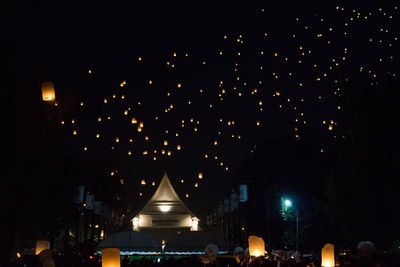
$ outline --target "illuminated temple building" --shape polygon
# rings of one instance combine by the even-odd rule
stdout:
[[[131,219],[131,226],[129,231],[115,233],[102,241],[98,247],[99,250],[110,247],[119,248],[122,254],[130,255],[133,254],[157,254],[161,253],[178,254],[185,254],[202,253],[208,244],[214,244],[218,246],[221,254],[227,253],[229,246],[223,239],[211,233],[204,231],[199,225],[199,219],[189,210],[176,193],[167,175],[165,173],[156,191],[144,208]]]
[[[199,220],[186,206],[179,197],[175,191],[166,173],[164,175],[156,191],[150,200],[145,206],[132,220],[132,227],[133,231],[138,231],[148,233],[160,241],[169,239],[175,235],[187,231],[196,231],[201,230],[198,224]]]

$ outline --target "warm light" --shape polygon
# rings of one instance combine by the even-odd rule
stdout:
[[[117,248],[107,248],[102,250],[102,267],[120,267],[120,250]]]
[[[198,225],[199,219],[195,217],[192,217],[191,227],[191,231],[198,231]]]
[[[146,185],[146,182],[143,178],[141,181],[141,185]]]
[[[201,179],[203,178],[203,176],[201,172],[199,173],[198,174],[198,178]]]
[[[321,251],[321,266],[326,267],[331,267],[335,266],[334,247],[334,246],[335,245],[327,243],[329,244],[325,244]]]
[[[265,254],[265,244],[264,240],[260,237],[254,236],[249,236],[248,240],[249,246],[249,252],[250,256],[253,256],[258,257]]]
[[[166,205],[163,205],[159,206],[159,209],[163,212],[168,212],[171,208],[171,206]]]
[[[55,93],[54,84],[50,81],[49,81],[41,84],[42,95],[43,101],[51,101],[55,100]]]
[[[139,217],[134,217],[132,221],[132,224],[135,228],[135,226],[139,226]]]
[[[46,240],[37,240],[36,247],[35,255],[37,255],[42,251],[48,249],[50,249],[50,242]]]

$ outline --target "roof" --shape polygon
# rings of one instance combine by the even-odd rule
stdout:
[[[207,245],[212,244],[216,245],[220,251],[225,251],[229,250],[229,244],[224,240],[218,236],[208,232],[204,231],[188,231],[177,235],[169,240],[166,244],[165,249],[166,252],[204,252]]]
[[[132,251],[155,252],[161,252],[161,244],[150,235],[146,233],[130,231],[126,232],[118,232],[111,235],[101,241],[97,247],[98,249],[111,248],[118,248],[122,251]]]
[[[160,205],[166,205],[170,207],[169,214],[189,214],[195,216],[186,206],[180,198],[174,189],[166,173],[164,175],[156,191],[152,197],[142,210],[138,214],[149,214],[153,215],[158,214],[164,214],[160,210]]]

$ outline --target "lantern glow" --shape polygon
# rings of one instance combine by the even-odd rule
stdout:
[[[102,250],[102,267],[120,267],[120,250],[117,248],[107,248]]]
[[[249,246],[249,252],[250,256],[254,256],[256,257],[263,256],[265,253],[265,244],[264,240],[260,237],[254,236],[249,236],[248,240]]]
[[[36,246],[35,255],[37,255],[42,251],[48,249],[50,249],[50,245],[49,241],[45,240],[37,240]]]
[[[326,245],[322,248],[321,255],[321,266],[326,267],[331,267],[335,266],[334,247],[334,246],[335,245],[327,243],[329,244],[324,244]]]
[[[54,84],[50,81],[49,81],[41,84],[42,95],[43,101],[51,101],[55,100],[55,93]]]

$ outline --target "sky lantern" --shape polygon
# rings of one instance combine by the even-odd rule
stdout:
[[[321,266],[326,267],[331,267],[335,266],[334,247],[334,245],[332,244],[326,243],[328,244],[325,244],[321,251]]]
[[[181,145],[177,145],[177,150],[181,150]]]
[[[132,124],[136,124],[137,122],[136,118],[132,117],[131,122]]]
[[[146,185],[146,183],[145,179],[142,179],[141,181],[141,185]]]
[[[202,172],[198,173],[198,178],[201,179],[203,178],[203,174],[201,173]]]
[[[42,251],[48,249],[50,249],[50,242],[46,240],[37,240],[36,245],[35,255],[37,255]]]
[[[55,100],[55,93],[54,84],[50,81],[46,82],[43,82],[41,85],[42,95],[43,101],[51,101]]]
[[[120,250],[117,248],[107,248],[102,250],[102,267],[120,267]]]
[[[265,252],[265,244],[264,240],[260,237],[255,236],[251,235],[253,236],[249,236],[248,240],[249,246],[249,252],[250,256],[256,256],[254,257],[264,256]]]
[[[164,146],[167,146],[168,144],[168,140],[164,140],[163,144],[164,142]]]

